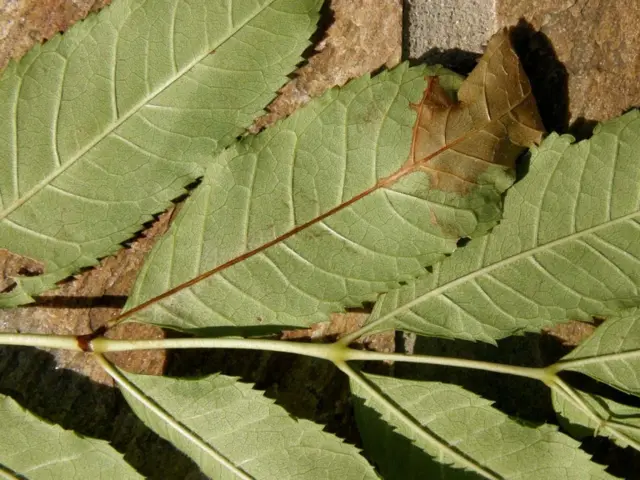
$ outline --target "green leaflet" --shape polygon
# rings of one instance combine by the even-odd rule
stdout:
[[[235,378],[222,375],[213,375],[197,379],[178,379],[129,374],[125,377],[144,393],[144,402],[134,395],[134,390],[120,383],[124,395],[136,414],[154,431],[171,442],[194,460],[206,475],[215,480],[242,478],[256,478],[262,480],[277,480],[295,478],[332,480],[337,479],[378,479],[373,469],[353,446],[322,430],[322,426],[303,419],[294,419],[282,408],[247,384],[238,382]],[[149,402],[155,402],[175,421],[179,422],[187,430],[189,435],[182,433],[151,410]],[[226,466],[214,457],[221,454],[230,466]]]
[[[570,319],[589,319],[594,315],[607,315],[638,303],[640,295],[640,111],[632,111],[623,116],[599,125],[591,139],[574,144],[572,137],[551,134],[540,147],[533,149],[529,173],[507,192],[503,219],[490,235],[474,240],[434,268],[431,274],[381,297],[369,321],[369,332],[394,328],[428,335],[491,342],[518,332],[537,331],[543,327]]]
[[[122,456],[104,441],[81,437],[73,432],[64,430],[60,426],[47,423],[25,410],[10,397],[0,395],[0,471],[0,478],[2,478],[2,471],[8,469],[13,475],[34,480],[41,479],[66,479],[73,480],[96,479],[142,479],[130,465],[125,462]]]
[[[626,438],[620,438],[612,434],[608,428],[604,428],[592,418],[588,416],[581,410],[554,391],[552,395],[553,406],[559,416],[560,424],[565,431],[569,432],[571,436],[580,440],[597,435],[608,437],[623,449],[631,444]],[[583,392],[578,392],[579,397],[602,419],[615,422],[632,428],[620,428],[619,424],[614,427],[625,436],[640,444],[640,408],[620,403],[608,398]]]
[[[630,309],[623,312],[618,316],[607,319],[589,338],[563,358],[558,364],[565,362],[583,361],[572,366],[567,365],[566,369],[583,373],[599,381],[636,396],[640,396],[640,383],[637,373],[640,369],[640,312],[636,309]],[[579,392],[580,397],[602,418],[632,427],[630,429],[614,427],[640,445],[640,408],[623,404],[602,396]],[[623,447],[629,444],[623,439],[615,437],[605,428],[601,428],[591,419],[555,392],[553,398],[555,410],[570,424],[571,432],[580,437],[596,433],[607,436]]]
[[[363,76],[341,89],[333,89],[286,120],[224,152],[208,170],[201,185],[186,202],[172,226],[146,259],[125,310],[272,240],[313,219],[374,185],[378,178],[396,170],[407,158],[415,115],[407,104],[419,101],[425,86],[424,76],[438,71],[423,67],[410,69],[405,65],[371,79]],[[457,236],[443,236],[438,229],[424,220],[437,199],[421,199],[397,191],[379,191],[330,217],[212,277],[155,304],[133,317],[137,320],[183,329],[223,326],[267,324],[302,326],[325,320],[328,313],[342,309],[342,305],[357,305],[363,300],[373,300],[376,293],[422,272],[422,264],[435,262],[444,252],[453,250]],[[448,205],[434,205],[467,233],[478,227],[472,211]]]
[[[640,369],[640,311],[636,309],[628,309],[619,316],[608,319],[583,343],[561,360],[590,359],[581,365],[569,368],[573,371],[578,371],[630,394],[640,396],[640,379],[637,374]]]
[[[417,426],[430,432],[465,456],[474,464],[492,472],[496,478],[525,480],[554,479],[613,479],[604,470],[604,466],[590,462],[589,456],[580,450],[578,442],[559,432],[551,424],[535,427],[524,425],[493,408],[488,401],[456,385],[391,378],[367,374],[366,378],[414,420]],[[437,447],[428,444],[404,424],[399,422],[394,412],[385,408],[352,381],[352,390],[358,399],[356,403],[356,416],[366,451],[374,460],[385,478],[419,479],[428,478],[469,479],[482,478],[477,473],[452,467],[450,459]]]
[[[177,0],[116,0],[113,5],[30,51],[18,64],[11,63],[0,80],[0,229],[0,247],[43,262],[45,275],[19,279],[15,290],[0,296],[0,306],[11,306],[31,301],[29,296],[53,287],[54,283],[120,248],[119,243],[131,237],[152,215],[170,206],[170,200],[184,193],[183,187],[202,175],[204,165],[235,140],[271,100],[297,62],[315,27],[321,0],[195,0],[186,4]]]
[[[540,123],[528,82],[504,33],[493,38],[478,66],[459,88],[460,104],[452,104],[451,91],[460,81],[442,69],[404,65],[371,79],[365,76],[340,89],[334,89],[274,127],[227,150],[210,166],[199,189],[186,203],[168,234],[158,243],[146,261],[125,309],[130,309],[168,291],[168,295],[136,313],[133,319],[174,328],[199,331],[206,328],[261,325],[304,326],[327,319],[327,314],[375,300],[377,294],[423,273],[423,269],[454,250],[459,237],[484,234],[499,219],[503,192],[514,180],[510,167],[522,148],[540,137]]]

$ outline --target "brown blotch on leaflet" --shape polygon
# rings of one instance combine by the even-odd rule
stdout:
[[[533,144],[540,142],[544,130],[528,80],[516,54],[511,46],[506,28],[490,40],[485,53],[458,91],[458,103],[454,102],[440,85],[437,77],[429,77],[421,102],[410,105],[417,113],[409,159],[400,171],[423,171],[430,177],[431,188],[446,192],[467,195],[482,181],[481,176],[493,167],[505,170],[512,170],[519,155]]]

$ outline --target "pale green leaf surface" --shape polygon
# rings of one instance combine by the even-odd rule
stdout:
[[[401,66],[372,78],[362,77],[339,89],[334,89],[279,124],[227,150],[209,168],[200,188],[186,203],[168,234],[156,245],[139,276],[126,308],[131,308],[204,274],[209,275],[136,313],[132,319],[174,328],[197,330],[209,328],[258,325],[305,326],[327,319],[328,314],[374,300],[377,294],[423,273],[425,268],[455,249],[458,238],[485,233],[501,217],[502,193],[513,181],[512,163],[523,148],[540,137],[540,124],[528,83],[509,44],[506,33],[494,37],[475,71],[460,85],[458,105],[441,87],[451,90],[459,80],[446,71],[438,68]]]
[[[0,395],[0,470],[3,467],[21,478],[36,479],[65,479],[74,480],[97,479],[105,480],[120,479],[143,479],[124,459],[122,455],[114,449],[105,441],[81,437],[56,425],[50,424],[28,412],[8,396]]]
[[[268,242],[328,211],[373,185],[381,177],[396,171],[407,159],[415,116],[408,103],[419,101],[426,83],[424,77],[437,71],[422,67],[410,69],[405,65],[371,79],[364,77],[331,91],[279,124],[225,151],[209,169],[197,191],[188,199],[169,231],[149,254],[126,307],[133,306]],[[185,329],[219,326],[266,324],[301,326],[324,320],[329,312],[340,310],[342,305],[356,305],[363,300],[373,300],[374,293],[423,272],[422,263],[431,263],[453,249],[459,234],[476,230],[478,221],[472,209],[446,204],[442,193],[425,191],[423,201],[412,184],[419,180],[409,178],[396,188],[374,192],[353,205],[250,258],[136,315],[135,319]],[[447,221],[459,224],[460,233],[444,236],[440,228],[424,221],[434,207]]]
[[[234,378],[222,375],[213,375],[197,379],[179,379],[128,374],[125,376],[149,398],[156,402],[175,419],[250,477],[262,480],[299,479],[309,480],[318,479],[374,479],[378,476],[355,447],[322,430],[322,426],[303,419],[294,419],[281,407],[248,384],[239,382]],[[172,443],[195,461],[205,474],[215,480],[238,477],[213,458],[200,446],[175,430],[157,416],[142,402],[123,389],[125,397],[135,412],[149,427]]]
[[[636,396],[640,396],[640,381],[638,373],[640,369],[640,313],[636,308],[623,311],[619,316],[611,317],[601,324],[589,338],[562,359],[561,361],[577,361],[584,360],[585,364],[568,365],[566,369],[583,373],[599,381]],[[601,418],[638,428],[638,430],[616,428],[630,438],[640,444],[640,408],[623,404],[608,398],[583,392],[577,392],[586,404],[590,406]],[[577,436],[586,436],[585,430],[590,433],[596,432],[601,435],[608,436],[621,446],[627,446],[627,442],[611,435],[607,428],[599,429],[597,424],[583,412],[560,395],[554,393],[553,398],[554,408],[570,425]]]
[[[579,449],[579,443],[558,431],[552,425],[527,426],[494,409],[490,402],[456,385],[391,378],[367,374],[366,377],[419,425],[462,453],[471,461],[494,473],[498,478],[539,480],[566,479],[611,479],[602,466],[590,462],[588,455]],[[379,467],[385,478],[419,479],[426,478],[466,479],[479,478],[478,474],[448,466],[450,462],[440,449],[428,444],[399,421],[393,410],[387,409],[368,396],[364,389],[352,382],[352,391],[359,399],[356,403],[356,417],[366,451]]]
[[[566,368],[586,374],[597,380],[634,395],[640,396],[640,310],[634,308],[623,311],[619,316],[610,318],[600,325],[590,337],[562,359],[574,361],[581,359],[589,360],[584,364]]]
[[[622,448],[629,446],[629,442],[612,434],[608,428],[603,428],[574,404],[552,390],[552,397],[553,405],[560,418],[561,426],[575,438],[580,439],[591,437],[595,434],[609,438]],[[620,403],[608,398],[583,392],[578,392],[582,400],[602,419],[634,427],[634,429],[622,428],[618,425],[614,425],[610,428],[615,428],[627,437],[640,444],[640,408]]]
[[[34,49],[19,62],[9,65],[0,80],[0,211],[0,246],[43,262],[46,274],[35,277],[21,277],[15,290],[0,297],[0,307],[22,303],[82,267],[96,264],[98,258],[113,252],[156,213],[168,207],[171,200],[184,192],[183,187],[203,174],[204,166],[248,127],[274,95],[299,60],[316,23],[321,0],[196,0],[186,3],[175,0],[115,0],[112,5]]]
[[[640,270],[640,112],[632,111],[623,116],[599,125],[591,139],[573,144],[573,137],[551,134],[539,148],[533,148],[529,173],[507,192],[503,219],[490,235],[472,241],[433,269],[432,273],[382,296],[369,320],[370,331],[394,328],[426,335],[491,342],[515,333],[539,330],[543,327],[571,319],[589,319],[595,315],[607,315],[639,302]]]

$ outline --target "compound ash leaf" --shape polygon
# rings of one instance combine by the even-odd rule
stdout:
[[[555,426],[546,424],[538,426],[526,425],[495,409],[489,401],[457,385],[393,378],[366,374],[367,379],[415,422],[414,429],[399,421],[393,409],[384,406],[369,395],[365,389],[353,382],[351,386],[356,399],[356,418],[366,452],[378,467],[385,478],[400,478],[408,480],[428,478],[477,479],[487,477],[470,470],[472,465],[492,474],[494,478],[531,480],[546,479],[611,479],[615,478],[604,471],[605,467],[591,462],[588,455],[579,449],[579,442],[559,432]],[[452,447],[468,461],[467,470],[462,470],[439,446],[426,442],[417,432],[423,428],[445,445]]]
[[[592,316],[608,316],[638,303],[640,296],[640,111],[631,111],[623,116],[599,125],[591,139],[573,144],[573,137],[551,134],[539,148],[533,148],[529,173],[506,194],[503,220],[488,236],[476,239],[433,268],[433,272],[381,297],[368,321],[368,331],[399,329],[425,335],[491,342],[523,331],[534,331],[569,319],[590,320]]]
[[[67,479],[143,479],[129,464],[124,461],[123,456],[104,441],[81,437],[71,431],[63,430],[60,426],[50,424],[23,409],[20,405],[8,396],[0,395],[0,423],[3,427],[0,431],[0,478],[4,478],[2,473],[8,470],[12,478],[28,478],[33,480],[62,478]]]
[[[248,384],[239,382],[234,378],[218,374],[196,379],[183,379],[126,374],[126,378],[135,388],[143,391],[144,395],[135,395],[133,389],[120,381],[122,392],[134,411],[148,426],[192,458],[207,476],[217,480],[243,478],[269,479],[278,480],[287,478],[365,480],[379,477],[354,446],[347,444],[332,434],[322,431],[322,426],[305,419],[295,419],[284,409]],[[158,415],[154,405],[159,405],[163,415]]]
[[[157,213],[168,207],[172,199],[184,193],[184,187],[203,174],[205,164],[243,132],[262,111],[299,60],[317,21],[321,0],[241,0],[227,1],[193,0],[186,4],[177,0],[120,0],[33,50],[18,63],[10,64],[0,81],[0,247],[44,263],[45,274],[34,277],[19,277],[13,291],[0,296],[0,307],[29,302],[30,296],[46,289],[81,268],[98,263],[96,259],[112,253]]]
[[[200,187],[184,206],[168,234],[155,247],[142,270],[126,308],[138,313],[134,319],[180,329],[266,325],[304,326],[326,319],[328,313],[376,299],[376,294],[424,272],[424,267],[453,251],[459,238],[484,233],[501,217],[501,194],[513,182],[513,161],[522,150],[539,139],[542,129],[527,80],[504,32],[493,38],[474,73],[459,88],[460,103],[454,104],[450,98],[458,78],[441,69],[402,66],[373,78],[363,77],[342,88],[332,90],[286,120],[224,152],[208,170]]]

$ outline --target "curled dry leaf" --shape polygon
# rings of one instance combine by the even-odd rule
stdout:
[[[478,65],[458,90],[458,103],[453,102],[439,85],[436,77],[431,80],[420,104],[413,106],[418,112],[410,158],[405,168],[411,170],[425,170],[431,176],[431,188],[467,195],[483,176],[492,164],[513,168],[515,160],[524,147],[540,142],[544,130],[527,77],[510,45],[507,30],[503,31],[492,38]],[[402,169],[399,174],[406,174]]]

